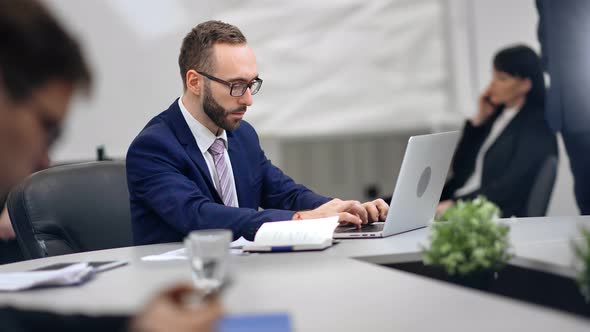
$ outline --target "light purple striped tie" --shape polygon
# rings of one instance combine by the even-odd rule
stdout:
[[[209,149],[209,151],[213,157],[219,183],[219,188],[217,188],[219,194],[223,201],[226,206],[232,206],[233,196],[233,187],[231,186],[230,179],[229,168],[224,157],[225,149],[224,143],[222,139],[218,138],[214,142]]]

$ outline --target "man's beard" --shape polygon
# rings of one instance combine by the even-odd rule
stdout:
[[[238,128],[241,120],[232,120],[227,117],[232,113],[237,112],[246,112],[246,106],[242,106],[236,109],[229,111],[225,109],[213,99],[211,91],[209,86],[205,85],[203,101],[203,109],[206,115],[219,127],[227,131],[231,131]]]

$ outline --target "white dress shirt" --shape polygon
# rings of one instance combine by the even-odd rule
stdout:
[[[484,159],[485,155],[489,149],[518,112],[517,107],[509,109],[505,109],[499,117],[495,121],[489,134],[479,150],[476,160],[475,169],[463,186],[455,191],[454,196],[462,196],[473,192],[479,189],[480,190]]]
[[[228,151],[228,144],[227,135],[225,130],[218,136],[216,136],[208,129],[191,115],[183,104],[182,96],[177,100],[182,114],[191,131],[204,158],[208,167],[210,175],[216,189],[220,187],[219,181],[212,154],[208,150],[217,138],[221,138],[224,142],[225,150],[224,155],[225,161],[229,168],[230,183],[233,190],[232,202],[230,206],[235,207],[239,207],[237,194],[233,172],[232,165]]]

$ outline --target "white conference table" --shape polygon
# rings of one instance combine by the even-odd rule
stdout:
[[[224,291],[222,298],[226,310],[231,313],[255,313],[288,312],[296,331],[424,331],[428,330],[451,331],[590,331],[590,320],[534,305],[457,286],[377,265],[415,260],[420,257],[420,243],[426,243],[428,232],[427,228],[383,239],[350,239],[320,252],[255,254],[231,257],[232,281]],[[0,266],[0,272],[21,271],[58,262],[67,262],[101,260],[126,260],[129,265],[99,274],[87,284],[75,287],[33,290],[19,293],[0,293],[0,304],[70,313],[79,312],[90,314],[135,313],[159,290],[178,281],[190,280],[190,270],[187,261],[145,262],[141,257],[180,248],[181,243],[174,243],[113,249],[39,259]],[[573,277],[570,240],[578,235],[578,226],[590,227],[590,217],[562,217],[558,218],[529,218],[507,221],[511,226],[511,239],[517,257],[511,263]]]

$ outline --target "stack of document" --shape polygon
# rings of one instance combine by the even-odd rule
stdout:
[[[57,270],[41,271],[14,272],[0,273],[0,291],[15,291],[27,289],[35,287],[46,286],[56,286],[75,285],[83,283],[94,275],[94,268],[87,263],[76,263]]]
[[[185,247],[180,249],[172,250],[161,254],[151,255],[145,256],[141,258],[144,261],[161,261],[182,260],[186,260],[188,259]],[[234,255],[244,255],[242,248],[245,245],[253,243],[241,237],[239,239],[230,243],[230,253]]]
[[[186,248],[182,248],[162,253],[163,254],[150,255],[142,257],[143,262],[144,261],[159,261],[180,260],[187,260]]]

